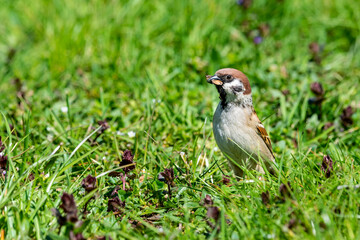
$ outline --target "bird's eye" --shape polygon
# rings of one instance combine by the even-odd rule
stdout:
[[[231,75],[227,75],[226,78],[227,80],[231,80],[232,76]]]

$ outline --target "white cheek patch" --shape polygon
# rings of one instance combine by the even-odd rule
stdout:
[[[223,89],[225,90],[227,94],[234,95],[238,92],[242,92],[246,91],[246,90],[243,85],[243,83],[237,80],[233,80],[232,82],[226,83],[223,85]]]
[[[243,94],[246,90],[243,84],[240,80],[236,79],[231,82],[225,83],[222,86],[223,88],[226,93],[226,102],[229,103],[234,102],[243,104],[243,106],[247,105],[251,106],[252,104],[252,99],[251,94],[245,95]]]

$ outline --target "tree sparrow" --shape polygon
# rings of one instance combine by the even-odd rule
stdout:
[[[259,163],[260,159],[264,162],[269,172],[273,172],[272,163],[275,163],[275,158],[272,151],[271,141],[264,127],[258,117],[253,107],[250,83],[247,77],[240,71],[230,68],[225,68],[217,71],[214,76],[206,75],[207,82],[215,85],[220,95],[220,102],[214,114],[213,121],[213,130],[216,142],[220,149],[226,157],[235,173],[239,177],[243,177],[243,171],[240,166],[249,169],[255,169],[262,173],[265,173]]]

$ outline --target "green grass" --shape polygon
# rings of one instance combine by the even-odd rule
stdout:
[[[31,2],[0,0],[0,135],[6,147],[5,153],[8,157],[6,178],[0,177],[0,228],[5,239],[66,239],[72,226],[59,227],[50,209],[59,208],[61,195],[65,192],[75,195],[79,218],[85,223],[75,231],[82,231],[84,237],[91,239],[105,235],[117,239],[265,239],[359,239],[360,191],[352,186],[360,183],[359,120],[360,84],[360,6],[357,0],[336,1],[284,0],[255,0],[249,9],[244,9],[231,0],[172,1],[168,0],[97,1],[41,0]],[[206,83],[204,76],[224,67],[234,67],[246,73],[252,85],[255,109],[270,135],[281,174],[279,178],[268,177],[262,182],[248,172],[248,179],[256,182],[239,181],[233,175],[223,155],[216,148],[211,128],[212,114],[218,102],[216,90]],[[119,191],[118,196],[127,204],[118,218],[106,210],[113,187],[121,184],[121,179],[104,173],[119,168],[122,152],[130,148],[135,155],[136,168],[127,186],[133,191]],[[326,93],[321,110],[307,101],[315,95],[309,90],[312,82],[321,82]],[[166,168],[173,168],[177,177],[169,200],[166,184],[158,180],[158,175]],[[217,223],[206,216],[207,208],[202,202],[207,193],[221,212]],[[324,154],[329,154],[334,161],[334,170],[330,178],[326,178],[320,168]],[[86,195],[80,181],[89,174],[97,177],[97,189]],[[262,23],[270,25],[270,32],[258,46],[252,42],[258,27]],[[347,128],[342,125],[340,117],[343,109],[350,105],[354,108],[353,124]],[[308,46],[313,41],[323,46],[320,66],[313,61]],[[107,119],[110,126],[92,145],[86,138],[94,139],[99,120]],[[282,201],[279,191],[280,184],[291,182],[291,196]],[[270,193],[270,204],[264,205],[261,200],[261,192]],[[81,214],[84,205],[91,196],[87,216]],[[222,183],[222,175],[230,175],[230,186]],[[322,130],[326,122],[335,123],[333,128]],[[290,91],[286,97],[281,92],[285,90]],[[31,182],[28,178],[30,173],[35,177]],[[294,227],[288,225],[290,221],[296,222]],[[337,189],[344,184],[351,187]]]

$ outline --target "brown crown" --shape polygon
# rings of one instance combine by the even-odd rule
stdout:
[[[251,89],[249,81],[245,74],[240,71],[236,69],[230,68],[225,68],[219,70],[214,74],[220,77],[228,75],[230,75],[237,79],[238,79],[243,83],[245,90],[246,91],[242,94],[248,95],[246,94],[251,94]]]

